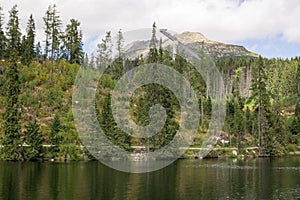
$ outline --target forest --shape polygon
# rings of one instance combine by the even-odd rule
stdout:
[[[211,99],[207,94],[208,89],[202,77],[188,61],[178,55],[173,59],[171,53],[162,47],[161,43],[156,36],[156,25],[153,23],[148,55],[141,55],[134,59],[126,59],[123,34],[121,28],[115,36],[109,30],[98,45],[96,54],[89,56],[83,51],[83,34],[78,20],[72,19],[64,28],[56,5],[48,7],[43,18],[44,26],[44,41],[36,41],[36,33],[34,16],[30,15],[27,24],[25,36],[21,34],[18,8],[16,4],[9,12],[8,24],[4,24],[3,12],[0,5],[0,138],[0,160],[82,160],[94,159],[82,144],[75,128],[72,110],[72,93],[76,76],[80,67],[97,69],[93,67],[103,63],[108,63],[107,69],[99,81],[96,96],[97,117],[101,127],[112,142],[120,147],[129,151],[133,151],[132,146],[148,146],[151,152],[168,144],[179,129],[178,114],[180,108],[177,98],[166,88],[156,84],[150,84],[139,88],[131,99],[131,116],[136,123],[141,126],[146,126],[149,122],[148,112],[153,105],[160,104],[166,109],[167,119],[163,129],[156,135],[146,140],[129,136],[119,128],[113,117],[111,106],[111,92],[121,77],[130,70],[143,64],[152,63],[164,64],[173,68],[189,80],[196,94],[200,106],[201,114],[197,136],[194,140],[192,147],[200,147],[207,132],[211,114]],[[260,56],[256,57],[235,58],[231,57],[215,60],[216,66],[223,76],[226,90],[226,117],[222,133],[216,147],[237,147],[240,154],[245,154],[245,147],[257,147],[258,151],[251,156],[277,156],[299,152],[300,138],[300,57],[288,59],[275,58],[269,59]],[[112,56],[113,48],[117,53],[116,57]],[[113,44],[113,36],[117,42]],[[100,152],[104,155],[109,152]]]

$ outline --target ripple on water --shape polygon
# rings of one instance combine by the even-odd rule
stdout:
[[[184,167],[193,168],[213,168],[218,169],[216,168],[223,169],[232,169],[249,170],[256,170],[260,168],[256,166],[240,165],[224,163],[218,163],[216,164],[199,164],[187,165]],[[272,171],[273,170],[283,171],[281,170],[289,171],[300,171],[300,167],[288,166],[290,167],[272,167]]]
[[[273,196],[273,199],[291,200],[299,200],[300,198],[300,187],[298,186],[297,186],[293,188],[288,188],[278,189]]]
[[[250,170],[255,170],[259,168],[255,166],[245,166],[247,165],[242,166],[233,164],[223,163],[219,163],[217,164],[208,164],[192,165],[188,165],[185,167],[201,168],[213,168],[218,169],[216,168],[223,169],[233,169]]]

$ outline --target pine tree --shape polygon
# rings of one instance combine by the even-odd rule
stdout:
[[[70,24],[68,24],[65,33],[66,31],[66,46],[68,53],[68,58],[69,62],[74,63],[82,64],[84,57],[84,53],[82,49],[82,44],[83,46],[82,39],[82,33],[80,29],[79,30],[80,23],[78,20],[72,19],[70,20]]]
[[[123,61],[124,57],[124,39],[123,34],[121,29],[119,29],[117,36],[117,45],[118,59],[120,60],[122,59]]]
[[[6,99],[5,107],[4,120],[4,136],[2,140],[2,145],[5,146],[1,149],[6,160],[23,160],[23,149],[21,145],[21,137],[20,139],[21,133],[19,103],[20,85],[19,78],[19,74],[17,66],[17,53],[16,48],[11,55],[8,67],[5,72],[4,79],[5,79],[4,84],[4,95]]]
[[[40,58],[42,55],[42,50],[40,42],[38,42],[35,47],[35,53],[37,58]]]
[[[117,57],[114,61],[112,65],[112,71],[113,69],[112,75],[113,73],[113,79],[114,79],[118,80],[122,75],[122,73],[125,73],[124,62],[125,55],[124,50],[124,39],[123,34],[121,30],[122,29],[120,29],[117,34],[116,39],[116,45]]]
[[[53,120],[51,125],[51,129],[49,137],[49,140],[52,145],[57,145],[58,143],[57,139],[57,135],[59,132],[61,128],[61,123],[59,117],[60,116],[56,113]]]
[[[154,22],[152,26],[152,34],[149,47],[148,59],[147,62],[150,63],[157,63],[158,59],[158,52],[156,46],[157,39],[156,34],[156,23]]]
[[[98,52],[97,61],[98,65],[108,68],[111,63],[112,59],[112,45],[111,32],[109,31],[107,32],[106,33],[104,40],[103,38],[101,43],[97,45],[97,54]]]
[[[56,8],[56,6],[54,3],[53,7],[49,6],[47,12],[46,10],[46,15],[44,18],[43,17],[45,26],[46,42],[45,48],[46,58],[48,55],[48,51],[50,54],[51,63],[50,68],[50,81],[52,81],[53,69],[53,62],[55,59],[58,63],[60,46],[61,28],[62,23],[61,21]]]
[[[252,135],[253,133],[252,127],[253,127],[252,115],[250,110],[248,106],[247,107],[245,113],[245,125],[246,133],[248,133]]]
[[[0,58],[2,61],[5,57],[6,45],[6,39],[5,34],[3,28],[4,18],[4,14],[2,12],[2,8],[0,5]]]
[[[8,44],[7,45],[8,49],[7,50],[8,54],[10,54],[14,51],[17,51],[19,57],[20,53],[21,41],[21,34],[19,26],[19,19],[18,14],[17,5],[14,5],[12,9],[9,12],[9,20],[7,26],[7,31],[6,36],[7,34],[7,40]]]
[[[298,91],[298,95],[300,98],[300,61],[298,60],[297,76],[297,81],[298,83],[297,85],[298,89],[297,87]]]
[[[24,47],[24,52],[22,56],[22,63],[25,65],[29,65],[33,60],[36,56],[34,42],[35,44],[35,23],[32,15],[30,15],[30,17],[28,21],[26,30],[27,34],[27,35],[24,42],[23,49]]]
[[[29,122],[25,127],[26,129],[25,134],[26,138],[25,141],[27,145],[31,145],[26,149],[26,158],[30,160],[34,160],[42,158],[43,154],[43,145],[42,147],[43,140],[43,136],[41,132],[40,131],[40,127],[36,120],[33,121],[35,122]]]
[[[258,131],[259,151],[260,155],[265,155],[265,149],[266,145],[264,141],[267,135],[267,132],[269,129],[268,114],[270,113],[269,109],[270,105],[270,101],[268,92],[266,89],[266,83],[267,77],[265,69],[264,61],[262,57],[259,57],[259,58],[256,65],[253,69],[253,78],[251,90],[252,90],[252,97],[255,101],[257,108],[258,112],[257,117]]]
[[[159,53],[158,62],[162,64],[164,60],[163,53],[162,42],[162,38],[160,38],[159,45]]]
[[[52,8],[51,17],[51,52],[51,59],[53,60],[55,59],[57,54],[58,54],[60,42],[59,38],[60,38],[61,29],[61,25],[62,23],[59,16],[58,17],[58,12],[56,8],[56,7],[55,3]]]
[[[99,122],[104,132],[110,141],[116,145],[125,149],[127,149],[130,145],[130,136],[126,133],[123,132],[117,125],[114,119],[111,109],[111,98],[109,94],[105,95],[103,103],[101,104],[102,108],[101,115],[99,115]]]
[[[53,147],[51,148],[53,155],[52,153],[52,157],[56,157],[57,153],[58,155],[59,149],[60,140],[60,136],[59,134],[62,128],[62,126],[60,120],[59,115],[56,113],[53,120],[50,128],[51,128],[49,137],[48,139],[51,145],[53,145]]]
[[[241,143],[243,139],[245,129],[245,125],[244,114],[242,108],[243,110],[243,103],[241,97],[237,96],[235,96],[233,100],[234,102],[234,121],[233,126],[234,124],[234,130],[237,135],[237,139],[238,149],[240,150],[242,147],[242,143]]]
[[[51,15],[52,10],[51,6],[49,6],[46,12],[44,17],[43,18],[44,23],[45,39],[45,51],[44,49],[45,55],[45,59],[50,58],[48,57],[49,55],[50,47],[51,31],[51,19],[52,13]]]

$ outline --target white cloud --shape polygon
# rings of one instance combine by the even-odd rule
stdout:
[[[31,0],[4,0],[0,4],[4,9],[7,21],[8,16],[7,14],[13,5],[17,3],[20,13],[22,30],[25,30],[26,22],[31,12],[34,15],[36,20],[39,40],[43,39],[43,23],[42,18],[48,6],[48,5],[57,4],[61,17],[66,25],[71,17],[78,19],[81,23],[86,40],[97,35],[103,35],[107,29],[115,31],[121,28],[125,31],[139,28],[150,27],[153,21],[156,21],[159,27],[165,27],[180,32],[188,30],[201,32],[209,38],[220,41],[230,42],[253,39],[261,39],[271,37],[275,35],[282,35],[282,39],[289,42],[300,43],[300,27],[297,20],[300,19],[300,2],[296,0],[209,0],[138,0],[67,0],[62,1],[56,0],[52,0],[48,1],[44,0],[35,1]]]

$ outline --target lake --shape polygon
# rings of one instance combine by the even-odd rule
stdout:
[[[43,162],[0,162],[0,199],[78,199],[82,200],[91,199],[113,199],[117,200],[128,199],[132,200],[139,199],[203,199],[207,200],[214,199],[247,199],[251,200],[256,199],[284,199],[289,200],[296,199],[300,199],[300,157],[285,157],[283,158],[266,158],[239,160],[227,159],[195,160],[178,160],[171,165],[158,171],[142,174],[130,174],[116,171],[107,167],[99,162],[79,162],[65,163]]]

